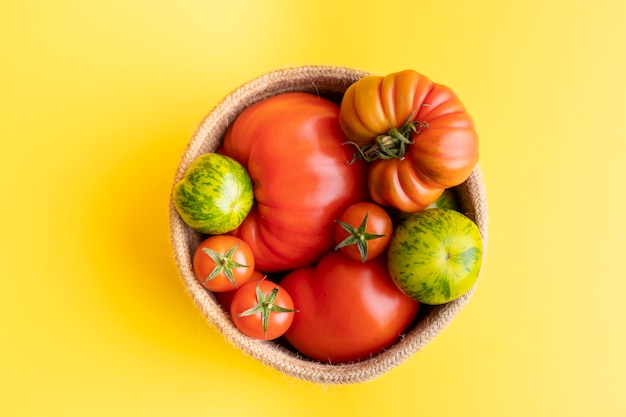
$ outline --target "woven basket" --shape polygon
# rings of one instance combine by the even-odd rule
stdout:
[[[435,307],[423,306],[416,321],[394,345],[369,359],[354,363],[333,365],[310,360],[274,341],[263,341],[250,338],[238,331],[211,293],[203,288],[195,278],[192,267],[192,256],[203,236],[195,232],[180,219],[170,198],[169,221],[174,258],[185,286],[191,297],[210,323],[216,327],[228,341],[259,361],[285,374],[304,380],[322,384],[341,384],[363,382],[373,379],[400,364],[425,345],[441,332],[468,302],[475,288],[457,300]],[[214,151],[218,148],[228,127],[244,109],[256,102],[278,94],[297,91],[313,93],[339,101],[348,86],[369,73],[344,67],[318,66],[307,66],[277,70],[263,75],[243,85],[225,97],[204,119],[186,147],[174,178],[174,184],[180,180],[192,162],[201,154]],[[476,222],[482,234],[486,249],[487,231],[487,214],[486,197],[480,171],[477,167],[465,182],[454,189],[464,213]]]

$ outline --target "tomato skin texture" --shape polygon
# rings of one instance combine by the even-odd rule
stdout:
[[[403,212],[410,213],[420,211],[437,200],[442,194],[445,188],[425,182],[417,173],[413,166],[406,162],[408,160],[389,159],[391,160],[377,160],[372,162],[369,171],[369,191],[372,199],[381,205],[394,207]]]
[[[413,143],[408,146],[404,159],[377,160],[373,162],[369,172],[369,191],[373,200],[382,205],[397,207],[400,211],[411,212],[422,210],[440,197],[444,189],[459,185],[466,180],[478,162],[478,138],[473,121],[460,100],[450,88],[433,82],[428,78],[412,70],[407,70],[383,76],[368,76],[351,85],[346,92],[341,103],[340,122],[343,130],[356,144],[363,145],[372,143],[377,136],[385,134],[392,128],[399,128],[408,120],[418,122],[417,129],[411,136]]]
[[[388,213],[379,205],[366,201],[355,203],[347,207],[337,220],[344,222],[358,229],[367,214],[367,224],[365,230],[366,233],[383,236],[366,241],[367,247],[367,261],[381,255],[386,249],[392,237],[393,229],[393,225],[392,220]],[[359,252],[357,244],[352,244],[338,249],[343,255],[353,260],[362,261],[361,253]],[[335,229],[335,242],[338,244],[351,235],[341,224],[336,224]]]
[[[352,260],[334,251],[324,256],[315,267],[305,267],[289,273],[281,282],[281,286],[289,292],[294,302],[295,308],[299,310],[285,336],[288,341],[301,353],[313,359],[334,364],[366,359],[392,345],[413,321],[419,308],[419,303],[402,293],[390,278],[384,257],[379,257],[366,262]]]
[[[196,277],[201,284],[207,289],[216,292],[231,291],[236,289],[251,278],[255,269],[255,263],[254,256],[251,249],[247,243],[236,237],[228,235],[216,235],[209,237],[202,241],[196,250],[192,260],[193,270]],[[204,252],[205,248],[211,249],[224,256],[232,247],[239,245],[231,257],[232,261],[247,267],[236,267],[232,268],[232,274],[236,285],[233,285],[224,272],[221,272],[214,277],[207,281],[207,278],[217,265],[211,257]]]
[[[253,248],[258,269],[269,273],[289,270],[312,264],[334,246],[334,220],[346,206],[354,202],[367,199],[367,164],[360,161],[351,165],[346,163],[353,158],[353,147],[343,144],[347,140],[338,123],[339,105],[316,95],[304,93],[285,93],[261,101],[249,107],[240,114],[226,134],[221,152],[237,160],[248,170],[254,185],[255,205],[241,225],[231,233],[242,238]]]
[[[292,298],[286,290],[279,285],[267,279],[251,280],[246,283],[235,292],[231,304],[230,311],[231,317],[236,327],[243,333],[250,337],[266,340],[273,340],[283,335],[292,324],[294,316],[300,312],[274,312],[270,313],[267,331],[263,331],[262,318],[260,313],[243,317],[239,317],[240,314],[257,304],[256,288],[258,284],[262,292],[266,295],[270,293],[274,288],[278,288],[277,295],[274,304],[290,310],[294,310],[294,304]]]

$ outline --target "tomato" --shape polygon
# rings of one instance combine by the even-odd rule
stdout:
[[[218,302],[224,311],[230,312],[230,307],[235,294],[239,288],[237,288],[227,291],[215,292],[214,294]],[[257,270],[255,270],[252,274],[248,281],[253,281],[253,280],[257,281],[265,278],[265,274]]]
[[[412,70],[407,70],[383,76],[368,76],[361,79],[348,88],[341,102],[340,121],[341,127],[358,149],[357,155],[373,163],[369,171],[369,192],[373,200],[382,205],[392,206],[406,212],[420,211],[438,199],[445,189],[461,184],[471,173],[478,161],[478,138],[473,121],[460,100],[450,88],[433,82],[428,78]]]
[[[392,237],[393,227],[392,220],[387,212],[381,207],[374,203],[365,201],[355,203],[349,206],[336,221],[335,234],[336,249],[346,256],[352,259],[364,262],[369,259],[373,259],[383,253],[387,247]]]
[[[276,339],[286,332],[292,323],[295,311],[293,301],[288,292],[279,285],[267,279],[249,281],[236,291],[232,300],[230,311],[232,320],[237,328],[243,333],[254,338],[268,340]]]
[[[205,288],[215,292],[229,291],[235,289],[250,279],[255,269],[255,260],[251,249],[247,243],[236,237],[228,235],[214,235],[202,241],[194,253],[193,262],[193,269],[196,277]]]
[[[223,234],[235,229],[245,218],[253,205],[253,187],[250,177],[243,166],[231,158],[215,153],[205,153],[196,158],[187,170],[183,178],[175,184],[172,195],[172,200],[177,211],[183,221],[194,230],[206,234]]]
[[[401,292],[391,279],[388,272],[385,257],[378,257],[364,263],[347,258],[337,251],[332,251],[325,255],[315,267],[306,267],[291,272],[282,279],[281,285],[292,297],[295,308],[299,310],[284,337],[296,350],[310,358],[323,362],[342,363],[368,358],[393,344],[403,333],[415,318],[419,307],[419,303]]]
[[[466,216],[452,209],[432,208],[411,215],[396,228],[388,250],[387,259],[390,275],[396,284],[404,293],[425,304],[437,305],[449,302],[460,297],[471,289],[478,279],[482,264],[483,254],[483,245],[481,233],[477,225]]]
[[[289,270],[312,264],[334,246],[334,221],[347,206],[354,202],[367,199],[367,163],[346,164],[353,156],[352,147],[343,143],[347,140],[340,127],[338,120],[339,106],[329,100],[308,93],[285,93],[257,102],[240,113],[225,136],[220,152],[232,157],[246,167],[254,185],[255,204],[245,220],[232,234],[243,239],[252,247],[258,269],[268,273]]]

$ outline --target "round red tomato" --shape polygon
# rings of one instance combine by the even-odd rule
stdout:
[[[289,328],[292,323],[295,311],[293,301],[288,292],[275,283],[265,279],[249,281],[235,292],[230,309],[231,317],[236,327],[243,333],[254,338],[268,340],[276,339],[284,334]]]
[[[255,260],[251,249],[246,242],[236,237],[228,235],[214,235],[202,241],[194,253],[193,262],[193,268],[195,276],[204,287],[215,292],[230,291],[235,289],[250,279],[255,269]]]
[[[342,213],[336,221],[335,234],[336,247],[341,253],[350,258],[356,260],[365,261],[377,257],[385,251],[391,239],[393,230],[392,220],[387,212],[381,207],[374,203],[364,201],[352,204]]]
[[[335,251],[324,256],[315,267],[306,267],[291,272],[281,281],[281,285],[292,297],[295,308],[299,310],[285,336],[294,348],[310,358],[335,364],[348,362],[368,358],[393,344],[403,333],[415,318],[420,304],[402,293],[390,278],[385,257],[379,257],[366,262],[352,260]]]
[[[312,264],[334,246],[334,221],[347,206],[354,202],[367,199],[367,164],[362,161],[350,165],[346,163],[353,158],[353,147],[344,144],[347,139],[340,128],[338,120],[339,107],[336,103],[313,94],[301,93],[287,93],[271,97],[254,104],[240,113],[225,136],[221,152],[240,162],[248,171],[254,185],[255,204],[242,224],[232,233],[244,240],[252,247],[258,269],[269,273],[289,270]]]

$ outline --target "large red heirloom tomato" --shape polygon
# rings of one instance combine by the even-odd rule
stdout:
[[[450,88],[433,82],[427,77],[412,70],[406,70],[384,76],[367,76],[352,84],[345,93],[341,104],[340,123],[344,131],[354,144],[365,151],[366,160],[373,160],[369,174],[369,193],[378,204],[397,207],[400,211],[411,212],[422,210],[437,199],[445,189],[458,185],[467,179],[478,160],[478,138],[473,121],[460,100]]]
[[[266,272],[289,270],[311,264],[334,247],[334,221],[349,204],[368,198],[366,163],[347,164],[353,157],[353,148],[344,144],[347,139],[338,123],[339,105],[314,94],[296,92],[277,95],[253,104],[239,115],[226,134],[221,152],[240,162],[248,171],[254,186],[255,204],[242,224],[232,233],[247,242],[253,250],[257,269]]]
[[[394,343],[405,331],[415,318],[419,307],[419,303],[401,292],[393,282],[389,274],[385,257],[381,256],[365,262],[351,259],[334,250],[324,256],[315,267],[306,267],[293,271],[283,278],[280,284],[291,296],[295,307],[299,312],[294,315],[292,324],[285,334],[286,338],[295,349],[310,358],[323,362],[336,364],[365,359],[380,352]]]

